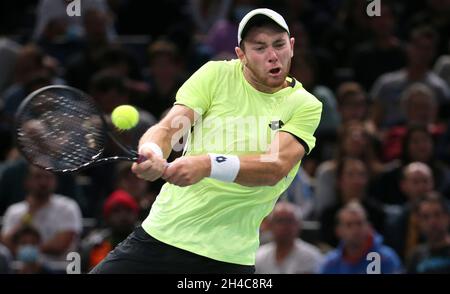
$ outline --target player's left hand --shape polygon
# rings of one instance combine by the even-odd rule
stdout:
[[[210,159],[208,155],[200,155],[198,156],[186,156],[178,158],[170,163],[169,167],[164,171],[162,178],[168,182],[181,187],[188,186],[197,183],[205,177],[209,177],[211,168],[210,165]]]

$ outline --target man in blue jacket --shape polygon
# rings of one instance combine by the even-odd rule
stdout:
[[[399,258],[392,248],[383,245],[383,238],[374,232],[367,218],[364,208],[358,202],[350,202],[338,212],[336,218],[337,220],[336,233],[340,240],[340,244],[338,248],[328,253],[322,266],[320,272],[326,274],[354,274],[381,273],[385,274],[400,273],[403,269]]]

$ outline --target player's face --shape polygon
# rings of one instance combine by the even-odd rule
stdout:
[[[272,93],[277,91],[284,87],[286,82],[285,79],[289,72],[291,64],[291,60],[293,53],[294,39],[289,37],[287,33],[271,26],[265,26],[263,27],[255,27],[249,31],[243,42],[244,50],[240,48],[236,48],[236,53],[241,60],[244,66],[244,74],[247,80],[258,90],[264,92]]]

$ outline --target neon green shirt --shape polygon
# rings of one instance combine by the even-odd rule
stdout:
[[[291,85],[273,94],[262,93],[253,88],[244,78],[240,60],[208,62],[190,77],[178,91],[175,104],[182,104],[203,115],[196,121],[185,151],[187,155],[212,153],[241,155],[246,154],[262,154],[266,151],[275,132],[268,126],[273,122],[282,122],[281,131],[289,132],[305,142],[307,151],[312,150],[315,144],[314,133],[320,120],[322,105],[315,97],[306,91],[298,81],[290,80]],[[220,261],[244,265],[254,265],[256,251],[259,245],[259,227],[264,217],[270,213],[277,199],[290,184],[299,169],[300,161],[290,172],[288,176],[273,186],[248,187],[233,183],[222,182],[211,178],[205,178],[192,186],[180,187],[166,183],[162,188],[148,216],[142,225],[145,231],[160,241],[185,250]]]

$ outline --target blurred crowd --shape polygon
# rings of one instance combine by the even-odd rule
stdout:
[[[367,0],[173,0],[161,1],[97,0],[81,1],[81,16],[69,17],[66,12],[67,0],[23,0],[0,2],[0,214],[1,218],[0,273],[65,273],[67,252],[80,252],[81,272],[87,272],[132,231],[147,215],[164,181],[145,182],[132,175],[129,163],[102,166],[71,175],[56,175],[29,165],[14,146],[14,116],[18,107],[28,94],[45,85],[60,84],[73,86],[89,93],[107,115],[121,103],[138,106],[141,121],[133,131],[116,134],[128,145],[135,146],[141,134],[161,118],[174,102],[178,88],[197,69],[209,60],[234,59],[238,21],[252,8],[267,7],[276,10],[286,18],[295,41],[291,74],[323,103],[322,119],[316,134],[317,146],[304,160],[294,181],[261,226],[261,246],[257,254],[256,273],[368,273],[369,254],[375,252],[382,264],[369,270],[387,273],[450,273],[450,216],[449,212],[450,180],[450,0],[398,1],[379,0],[379,16],[367,16]],[[104,154],[116,154],[114,147],[109,147]],[[173,152],[171,159],[181,155]]]

